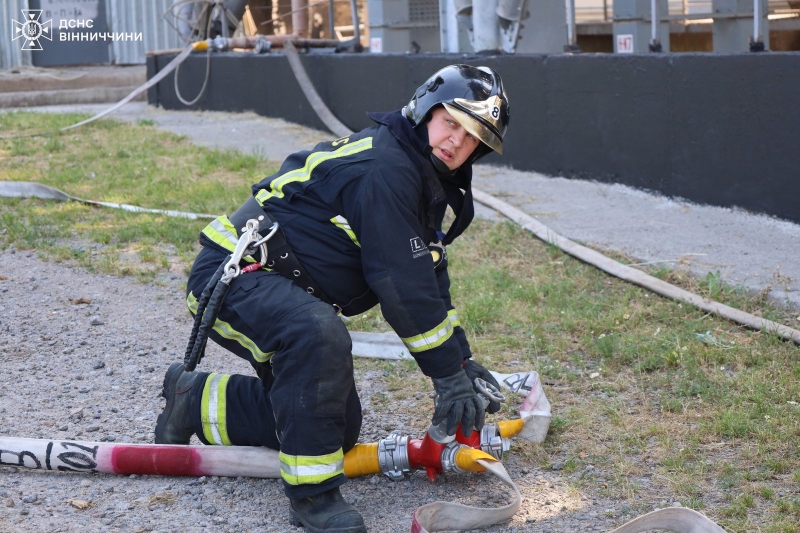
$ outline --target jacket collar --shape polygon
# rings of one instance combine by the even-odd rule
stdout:
[[[397,140],[425,178],[425,195],[428,206],[428,226],[436,230],[441,221],[435,221],[435,204],[445,199],[457,216],[442,240],[444,245],[448,245],[467,228],[474,216],[474,207],[471,188],[472,170],[471,165],[464,165],[453,173],[439,174],[431,161],[431,151],[426,127],[415,128],[409,120],[403,115],[401,109],[389,112],[376,112],[367,114],[376,123],[386,126]]]

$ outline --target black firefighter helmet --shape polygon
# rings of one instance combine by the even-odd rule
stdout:
[[[424,124],[430,117],[430,111],[438,105],[443,105],[452,116],[470,133],[479,139],[482,144],[478,146],[466,163],[471,164],[493,150],[499,154],[503,152],[503,138],[506,132],[510,116],[509,102],[499,74],[488,67],[459,64],[445,67],[434,74],[418,88],[409,103],[404,107],[403,112],[415,127]]]

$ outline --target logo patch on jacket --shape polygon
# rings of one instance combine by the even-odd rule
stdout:
[[[411,250],[413,258],[417,258],[429,254],[430,252],[426,246],[424,245],[424,241],[418,237],[410,239]]]

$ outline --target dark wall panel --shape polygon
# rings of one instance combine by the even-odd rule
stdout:
[[[344,124],[355,130],[371,125],[366,112],[396,109],[405,104],[419,85],[438,68],[458,62],[490,66],[502,74],[510,99],[512,114],[503,157],[489,156],[487,162],[552,174],[626,184],[719,206],[736,206],[800,222],[800,91],[800,53],[772,53],[764,54],[712,54],[501,56],[480,57],[427,54],[309,54],[301,59],[321,98]],[[228,54],[213,54],[208,88],[194,109],[255,112],[318,128],[325,128],[304,97],[283,55]],[[180,85],[183,98],[193,99],[206,77],[206,56],[191,56],[180,68]],[[185,109],[175,96],[172,75],[147,94],[150,102],[171,109]],[[164,67],[174,56],[148,57],[148,77]]]

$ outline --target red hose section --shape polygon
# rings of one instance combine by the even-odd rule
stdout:
[[[196,450],[182,448],[174,446],[150,446],[146,447],[119,445],[115,445],[111,452],[111,463],[115,473],[120,474],[133,474],[179,476],[198,476],[209,475],[201,468],[202,458]]]

